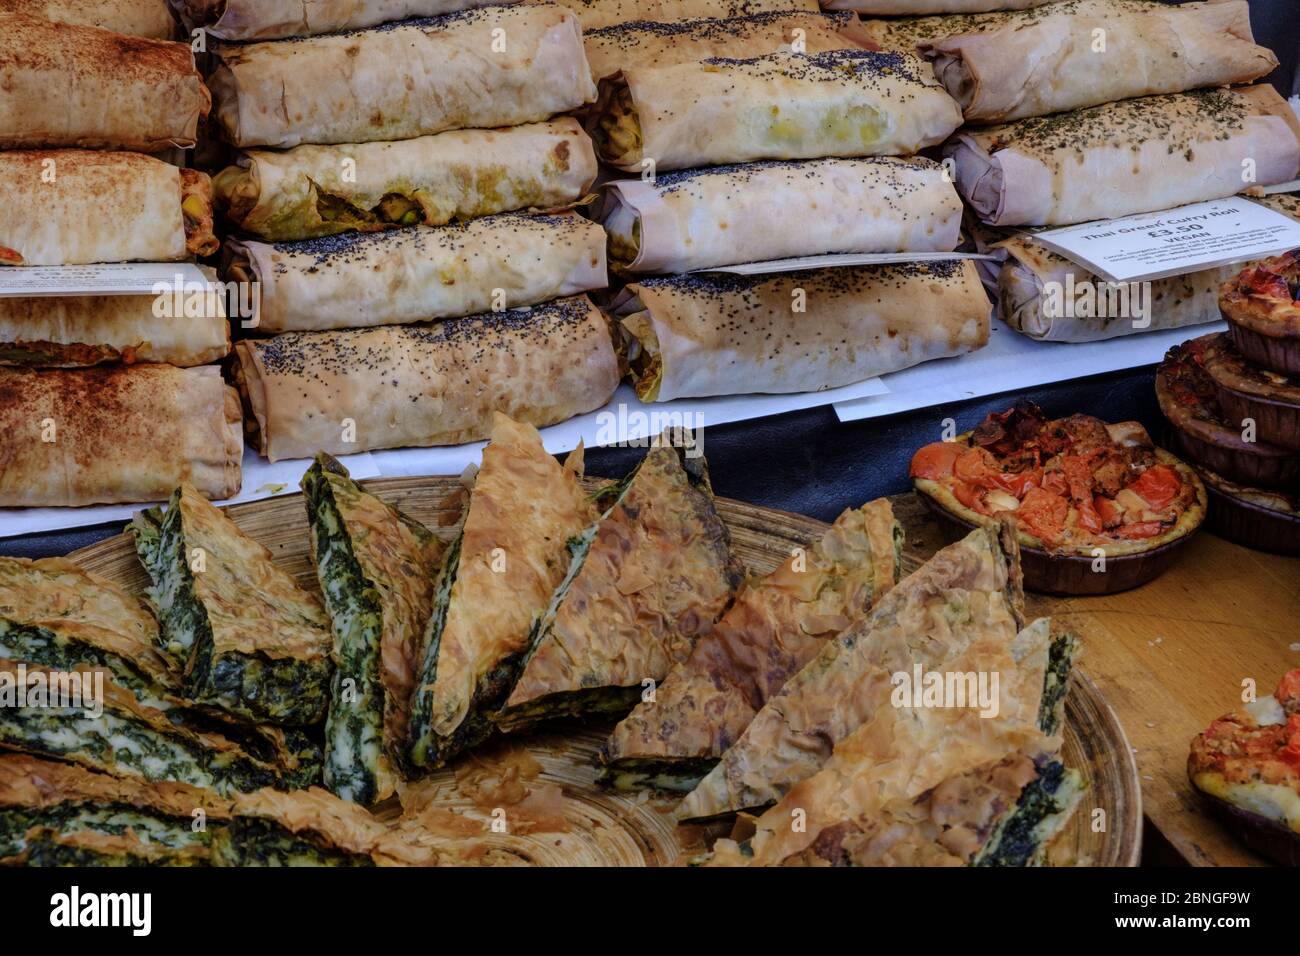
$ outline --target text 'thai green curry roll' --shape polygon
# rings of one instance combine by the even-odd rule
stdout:
[[[337,461],[322,452],[301,480],[309,520],[311,553],[333,631],[334,678],[326,729],[325,786],[343,799],[369,806],[394,793],[406,738],[409,704],[417,670],[416,646],[433,608],[434,583],[444,546],[427,528],[360,488]]]

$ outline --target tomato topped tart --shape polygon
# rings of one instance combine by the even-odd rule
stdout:
[[[1300,250],[1294,250],[1245,269],[1224,284],[1220,291],[1220,308],[1229,321],[1232,338],[1239,351],[1249,359],[1275,371],[1286,373],[1300,373]]]
[[[1206,492],[1194,470],[1167,452],[1154,446],[1144,428],[1136,422],[1109,424],[1085,414],[1050,420],[1033,402],[1021,401],[1009,411],[989,415],[975,430],[952,441],[928,444],[915,453],[909,470],[917,491],[944,510],[969,523],[989,524],[1002,512],[1015,516],[1021,545],[1055,554],[1092,554],[1098,547],[1108,556],[1138,554],[1185,537],[1198,527],[1205,516]]]

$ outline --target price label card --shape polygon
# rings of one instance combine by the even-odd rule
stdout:
[[[1122,283],[1159,279],[1267,257],[1300,246],[1300,223],[1246,198],[1239,196],[1189,205],[1170,210],[1035,232],[1033,237],[1050,248],[1111,282]]]
[[[0,267],[0,297],[119,295],[150,295],[205,287],[214,277],[195,264],[183,263],[134,263],[58,266]]]

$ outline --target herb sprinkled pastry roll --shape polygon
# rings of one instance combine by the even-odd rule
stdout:
[[[202,28],[218,39],[243,41],[277,39],[325,34],[376,26],[385,23],[416,18],[425,18],[487,5],[483,0],[321,0],[166,0],[188,29]],[[491,0],[496,4],[510,3],[514,0]]]
[[[445,546],[430,530],[359,487],[336,460],[322,453],[301,479],[310,525],[311,554],[334,634],[333,654],[335,669],[326,732],[325,786],[343,799],[369,806],[393,794],[405,747],[411,694],[417,677],[418,643],[432,612],[435,579]]]
[[[955,161],[958,189],[982,220],[993,225],[1065,225],[1166,209],[1183,204],[1227,197],[1249,186],[1265,186],[1294,179],[1300,166],[1300,119],[1271,86],[1263,84],[1243,89],[1219,89],[1139,98],[957,135],[944,149]],[[1253,170],[1254,180],[1243,179],[1246,169]]]
[[[536,122],[594,101],[595,90],[583,52],[578,22],[572,13],[551,3],[488,7],[365,30],[297,40],[245,45],[219,45],[214,51],[221,62],[208,81],[216,103],[214,115],[226,138],[236,146],[292,147],[304,143],[354,143],[398,140],[460,128],[488,128]]]
[[[6,0],[2,8],[4,12],[25,14],[63,23],[100,28],[127,35],[165,39],[175,37],[177,26],[165,3],[160,0],[101,0],[91,5],[78,0]]]
[[[601,158],[622,170],[641,171],[644,160],[652,160],[657,171],[767,159],[794,159],[839,156],[906,155],[943,141],[961,124],[961,110],[934,78],[931,66],[914,54],[854,49],[812,54],[774,54],[746,59],[710,58],[693,63],[633,69],[601,81],[599,100],[587,123]]]
[[[330,625],[318,600],[298,587],[292,576],[275,565],[268,550],[241,532],[236,523],[185,483],[173,493],[165,513],[155,508],[136,514],[131,528],[137,553],[153,584],[149,593],[161,626],[159,645],[183,672],[187,697],[253,720],[292,725],[313,725],[325,717],[330,670]]]
[[[225,384],[216,366],[183,369],[154,364],[39,371],[0,367],[0,434],[5,435],[5,451],[0,460],[0,507],[75,506],[100,503],[157,501],[165,499],[179,482],[186,481],[214,501],[235,495],[241,486],[243,443],[239,395]]]
[[[544,614],[535,621],[523,667],[495,721],[501,729],[514,731],[552,717],[623,713],[644,694],[645,680],[662,681],[674,664],[682,663],[727,607],[744,574],[741,564],[731,555],[729,533],[716,512],[703,458],[685,458],[680,450],[660,444],[653,447],[634,472],[609,493],[613,500],[600,518],[572,545],[570,566]]]
[[[225,271],[226,280],[253,283],[260,294],[254,305],[257,327],[264,332],[352,328],[415,322],[487,312],[496,307],[518,308],[607,286],[604,229],[575,214],[557,216],[500,214],[437,227],[418,226],[375,233],[359,233],[291,243],[271,244],[249,240],[228,240]]]
[[[638,19],[598,29],[584,28],[583,42],[593,77],[599,80],[625,70],[690,62],[716,56],[751,57],[780,52],[799,41],[804,52],[817,53],[859,46],[851,37],[856,27],[853,13],[824,14],[792,9],[724,18],[699,18],[665,22],[648,19]]]
[[[178,261],[215,252],[220,246],[212,230],[212,185],[208,176],[196,170],[183,169],[138,153],[70,150],[0,152],[0,179],[6,186],[4,217],[0,219],[0,265],[34,266],[134,261]]]
[[[961,105],[967,122],[993,123],[1060,112],[1134,97],[1250,82],[1270,73],[1279,63],[1273,52],[1254,43],[1246,0],[1231,0],[1177,5],[1121,0],[1093,3],[1063,3],[1005,16],[1002,28],[955,35],[922,44],[921,52],[933,60],[937,78]],[[1106,39],[1104,46],[1097,43],[1098,30]]]
[[[417,682],[410,700],[410,762],[418,767],[435,768],[493,733],[492,713],[501,707],[521,672],[537,622],[570,569],[572,556],[585,544],[580,537],[596,516],[596,508],[580,484],[581,455],[572,455],[563,467],[545,449],[536,429],[498,413],[475,480],[461,534],[449,549],[437,579],[433,611],[421,642]]]
[[[938,164],[926,159],[871,158],[776,161],[669,172],[650,182],[635,178],[607,183],[598,216],[608,232],[612,264],[619,271],[642,273],[677,273],[717,266],[829,253],[860,253],[952,251],[959,241],[962,206],[955,189]]]
[[[591,140],[574,118],[495,130],[460,130],[395,142],[334,146],[301,146],[285,151],[252,150],[213,178],[213,186],[219,208],[238,228],[262,238],[275,241],[312,238],[355,230],[370,231],[413,224],[441,225],[451,221],[531,207],[545,208],[562,206],[581,198],[597,176],[597,164]]]
[[[777,11],[781,12],[796,11],[815,13],[819,9],[815,0],[559,0],[562,4],[575,12],[585,32],[633,21],[668,22],[694,18],[734,19],[745,15]]]
[[[900,574],[903,533],[886,498],[845,511],[818,542],[744,589],[709,634],[701,638],[685,661],[676,664],[657,689],[654,700],[641,703],[618,725],[602,750],[603,780],[621,789],[646,786],[690,792],[743,732],[760,707],[829,640],[864,618],[876,601],[896,583]]]
[[[0,100],[0,148],[65,147],[124,149],[151,152],[174,146],[185,148],[195,145],[198,122],[209,113],[210,97],[187,44],[123,35],[112,31],[0,11],[0,86],[6,94]]]
[[[272,460],[308,457],[319,449],[343,455],[378,448],[455,444],[487,438],[496,410],[541,428],[602,406],[617,388],[621,371],[607,321],[585,295],[526,308],[411,326],[387,326],[368,330],[295,333],[237,343],[235,377],[244,394],[261,453]]]
[[[753,276],[702,274],[647,279],[628,285],[613,301],[609,310],[620,323],[626,358],[638,396],[645,402],[730,394],[811,392],[850,384],[927,361],[971,352],[987,344],[991,306],[970,259],[915,264],[847,267]]]

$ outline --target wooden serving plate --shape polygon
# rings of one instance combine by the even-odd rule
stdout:
[[[605,721],[565,721],[540,733],[508,735],[503,742],[524,747],[542,767],[534,782],[561,786],[566,830],[540,829],[528,834],[490,832],[490,810],[464,790],[456,772],[485,759],[476,751],[421,783],[422,794],[443,807],[485,820],[483,840],[507,850],[524,863],[548,865],[663,866],[706,849],[713,839],[728,832],[726,823],[709,828],[677,826],[671,812],[680,798],[670,794],[622,793],[597,787],[595,757],[613,724]],[[1049,851],[1049,862],[1058,865],[1136,866],[1140,857],[1142,818],[1140,785],[1134,757],[1117,717],[1089,678],[1077,670],[1066,704],[1067,724],[1062,759],[1083,774],[1090,788],[1072,822]],[[733,550],[753,573],[769,573],[795,549],[820,538],[828,526],[814,519],[719,498],[717,510],[731,531]],[[309,555],[305,508],[299,494],[228,507],[228,513],[244,531],[272,551],[276,561],[310,590],[318,590]],[[448,537],[459,518],[464,494],[458,478],[448,477],[374,479],[360,483],[371,492]],[[148,582],[127,536],[120,535],[69,554],[80,566],[140,594]],[[895,511],[910,536],[904,552],[905,571],[911,571],[931,555],[939,543],[912,495],[894,498]],[[382,807],[380,816],[396,814],[396,806]],[[502,747],[487,746],[487,762]]]

